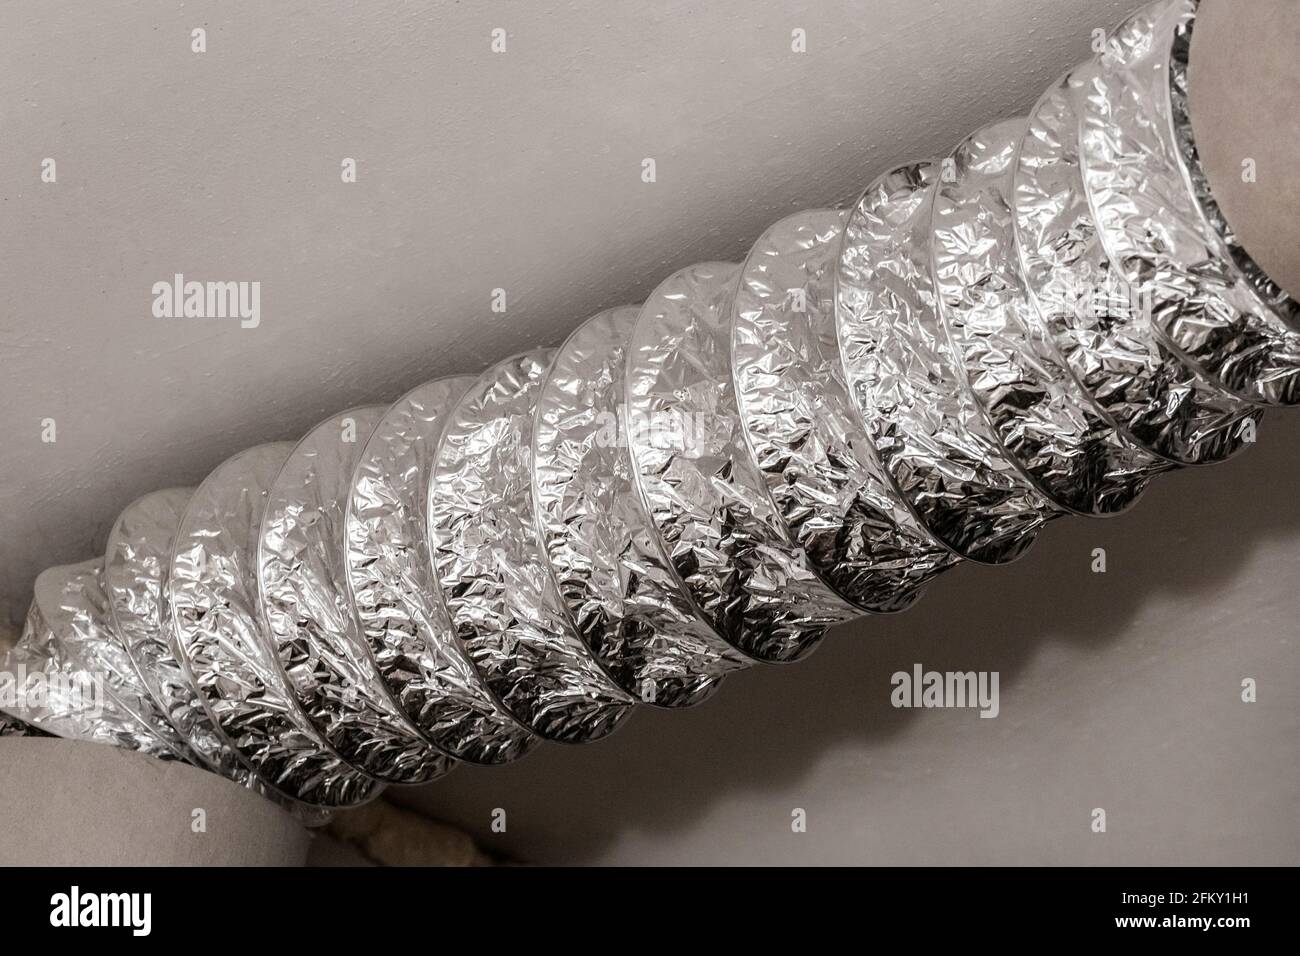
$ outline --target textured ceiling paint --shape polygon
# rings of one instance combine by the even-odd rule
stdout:
[[[6,295],[0,318],[0,616],[21,614],[38,569],[96,553],[121,507],[148,490],[196,481],[232,452],[257,442],[297,437],[330,411],[390,399],[433,375],[469,371],[531,345],[554,342],[599,308],[636,300],[672,269],[700,259],[737,258],[765,226],[791,210],[846,199],[891,162],[947,149],[974,126],[1024,109],[1064,66],[1086,55],[1091,29],[1109,26],[1135,5],[1129,0],[742,0],[734,2],[259,2],[255,0],[66,4],[13,0],[0,5],[0,276]],[[261,325],[246,330],[235,320],[153,318],[151,286],[180,272],[190,279],[261,282]],[[507,30],[507,53],[490,52],[492,28]],[[358,182],[341,183],[343,158],[357,159]],[[790,52],[792,29],[806,30],[808,53]],[[656,159],[657,183],[641,183],[641,160]],[[492,289],[506,289],[507,313],[490,311]],[[191,52],[191,29],[206,29],[207,52]],[[45,158],[56,160],[57,182],[40,181]],[[41,441],[46,418],[56,421],[56,442]]]

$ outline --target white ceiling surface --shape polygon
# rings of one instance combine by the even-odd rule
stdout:
[[[196,482],[229,454],[257,442],[295,438],[332,410],[391,398],[435,375],[471,371],[528,346],[556,343],[583,318],[603,307],[638,300],[671,270],[699,259],[737,258],[765,226],[789,211],[846,199],[891,163],[942,151],[975,126],[1025,109],[1062,68],[1086,55],[1089,34],[1135,6],[1124,0],[737,0],[733,2],[265,2],[8,3],[0,5],[0,433],[0,620],[22,614],[39,569],[96,553],[120,508],[149,489]],[[261,282],[261,326],[244,330],[236,320],[154,319],[151,286],[179,272],[191,279]],[[340,182],[342,158],[358,160],[359,182]],[[488,49],[493,27],[509,31],[505,55]],[[191,28],[207,29],[207,53],[191,53]],[[489,311],[492,289],[507,289],[507,314]],[[806,30],[808,53],[790,53],[792,29]],[[641,183],[642,158],[656,159],[657,183]],[[56,159],[57,183],[40,182],[42,160]],[[41,442],[45,418],[56,420],[56,443]]]

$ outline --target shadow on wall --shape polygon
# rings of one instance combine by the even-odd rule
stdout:
[[[1300,511],[1293,496],[1296,448],[1300,447],[1300,416],[1275,413],[1264,421],[1258,444],[1227,464],[1172,474],[1158,480],[1131,512],[1112,520],[1063,519],[1050,526],[1024,560],[1005,568],[961,566],[936,583],[914,608],[900,615],[867,619],[839,629],[808,662],[782,667],[761,667],[730,677],[715,698],[687,712],[643,709],[607,742],[584,747],[546,746],[522,762],[502,768],[462,767],[442,781],[414,790],[390,791],[390,798],[463,826],[489,845],[528,857],[528,831],[547,833],[546,841],[563,845],[567,861],[594,858],[623,829],[653,836],[685,828],[717,803],[743,794],[797,784],[828,750],[850,740],[860,753],[897,735],[917,713],[889,705],[889,675],[916,662],[943,669],[999,669],[1003,694],[1011,689],[1040,646],[1054,640],[1097,651],[1118,639],[1147,600],[1201,596],[1225,585],[1259,545],[1300,527]],[[493,807],[510,807],[510,840],[492,834],[488,826]],[[1110,574],[1091,574],[1092,550],[1106,548]]]

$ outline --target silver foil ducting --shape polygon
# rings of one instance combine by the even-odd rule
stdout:
[[[0,710],[0,737],[52,737],[53,735]]]
[[[836,277],[837,336],[846,378],[881,460],[899,492],[929,531],[957,554],[984,563],[1003,563],[1023,555],[1047,520],[1058,513],[1009,459],[976,403],[937,312],[931,262],[931,213],[940,164],[926,162],[899,167],[876,180],[855,206],[846,225]]]
[[[1215,203],[1198,158],[1185,95],[1195,0],[1167,0],[1130,18],[1100,54],[1049,89],[1028,118],[985,128],[943,161],[904,165],[875,180],[852,209],[800,212],[767,229],[740,266],[707,262],[669,276],[639,308],[611,309],[585,322],[557,352],[538,350],[503,361],[476,378],[442,379],[411,391],[386,411],[361,408],[330,419],[297,445],[263,445],[226,461],[193,492],[157,492],[126,509],[109,540],[105,597],[98,561],[41,575],[25,632],[0,675],[0,735],[49,732],[202,763],[277,800],[307,822],[374,797],[386,781],[413,783],[438,777],[455,759],[496,764],[521,756],[544,738],[575,743],[607,736],[640,701],[676,708],[706,699],[728,673],[758,661],[794,661],[841,620],[908,607],[933,577],[963,558],[997,564],[1020,557],[1049,520],[1062,515],[1119,513],[1164,469],[1224,460],[1253,440],[1261,406],[1296,403],[1300,386],[1300,310],[1242,250]],[[35,703],[11,688],[15,671],[97,678],[94,701],[63,679]]]
[[[700,617],[662,554],[632,479],[624,385],[627,345],[639,311],[636,306],[606,310],[581,325],[559,349],[539,394],[533,438],[533,475],[539,532],[554,578],[579,635],[621,688],[646,703],[669,708],[699,703],[717,689],[726,673],[752,662],[729,646]]]
[[[351,494],[351,479],[366,442],[385,410],[372,406],[343,411],[312,429],[288,456],[269,490],[258,543],[258,582],[266,633],[303,711],[336,751],[354,767],[389,783],[415,783],[430,780],[450,770],[453,761],[420,737],[393,700],[374,663],[350,601],[345,552],[345,513]]]
[[[1135,442],[1175,464],[1198,465],[1224,461],[1244,447],[1245,420],[1259,421],[1261,411],[1230,395],[1181,360],[1155,331],[1138,286],[1131,286],[1107,256],[1096,230],[1080,168],[1075,94],[1085,87],[1093,64],[1086,64],[1050,88],[1031,113],[1027,133],[1021,142],[1014,187],[1017,244],[1024,279],[1044,327],[1079,387],[1118,428]]]
[[[176,531],[194,489],[167,489],[142,496],[123,510],[110,533],[104,561],[104,579],[113,625],[130,661],[162,714],[208,768],[242,784],[249,785],[253,777],[212,723],[186,677],[180,662],[174,657],[170,635],[171,616],[166,604],[166,586]]]
[[[1224,238],[1206,201],[1209,188],[1198,163],[1185,108],[1186,82],[1185,51],[1197,3],[1193,0],[1163,0],[1136,13],[1117,30],[1088,76],[1078,101],[1084,177],[1105,251],[1124,277],[1147,294],[1154,325],[1183,358],[1235,396],[1264,405],[1293,405],[1300,401],[1300,334],[1289,323],[1297,321],[1297,306],[1271,283],[1260,281],[1261,269],[1243,272]]]
[[[749,449],[781,518],[818,573],[840,594],[862,609],[891,613],[912,605],[932,577],[952,565],[957,558],[935,540],[900,499],[880,465],[869,434],[849,394],[840,365],[834,314],[834,275],[847,212],[825,209],[797,213],[780,221],[758,239],[743,266],[735,299],[731,344],[736,396]]]
[[[269,488],[293,447],[286,442],[258,446],[233,456],[213,471],[197,488],[179,524],[167,584],[167,602],[172,615],[173,651],[214,724],[264,784],[286,798],[325,808],[360,804],[380,793],[383,784],[347,764],[318,732],[300,707],[263,629],[256,563],[258,541]]]
[[[436,455],[429,490],[428,514],[435,574],[457,635],[491,692],[520,721],[543,738],[571,743],[597,739],[611,733],[630,713],[633,700],[601,667],[573,628],[539,541],[532,492],[531,443],[535,403],[554,352],[539,350],[505,360],[485,372],[450,413]]]
[[[378,673],[421,735],[451,756],[475,763],[496,764],[519,758],[539,740],[512,718],[494,699],[455,638],[448,614],[437,596],[427,540],[427,492],[434,453],[449,411],[474,382],[473,376],[439,379],[410,391],[391,406],[377,422],[360,455],[353,477],[346,519],[347,579],[349,594]]]
[[[764,481],[746,447],[732,383],[730,321],[740,267],[725,263],[704,263],[677,272],[658,286],[642,306],[628,349],[626,373],[627,414],[635,479],[665,554],[693,601],[716,631],[747,656],[780,663],[796,659],[813,649],[828,627],[861,614],[821,581],[777,514]]]
[[[101,558],[79,564],[49,568],[37,577],[33,601],[20,640],[7,652],[2,670],[8,686],[3,692],[17,695],[11,705],[7,700],[5,710],[13,717],[55,736],[108,743],[156,757],[192,762],[194,756],[155,704],[113,628],[104,582]]]
[[[1021,278],[1009,195],[1014,158],[1027,129],[1024,120],[1011,120],[982,129],[964,140],[947,161],[933,201],[931,235],[936,301],[953,350],[965,372],[966,383],[1005,453],[1054,505],[1082,515],[1111,515],[1130,507],[1155,475],[1169,468],[1166,462],[1132,444],[1096,411],[1058,359]]]

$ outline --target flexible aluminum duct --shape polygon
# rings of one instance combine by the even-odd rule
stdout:
[[[703,701],[736,669],[803,657],[835,623],[910,607],[933,578],[964,559],[998,565],[1023,555],[1046,523],[1064,515],[1109,516],[1128,509],[1155,477],[1176,467],[1225,461],[1251,441],[1263,408],[1300,402],[1300,307],[1262,272],[1228,230],[1200,167],[1186,105],[1186,63],[1197,0],[1161,0],[1125,21],[1102,53],[1063,76],[1027,116],[971,134],[951,153],[886,171],[848,209],[798,212],[765,231],[742,264],[702,263],[670,275],[641,306],[607,310],[581,325],[560,348],[513,356],[476,377],[438,379],[387,408],[358,408],[329,418],[299,443],[255,447],[222,464],[197,489],[154,492],[128,507],[114,528],[105,560],[43,573],[24,634],[5,667],[43,675],[54,692],[35,703],[11,692],[0,733],[48,733],[99,740],[207,767],[275,799],[308,822],[371,798],[386,784],[430,781],[460,762],[495,764],[519,758],[543,740],[585,742],[608,735],[641,703],[673,708]],[[94,694],[68,692],[77,673],[97,678]]]

